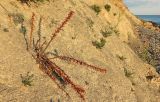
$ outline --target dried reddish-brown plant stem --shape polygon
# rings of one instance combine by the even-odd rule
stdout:
[[[41,66],[42,64],[41,69],[42,70],[44,70],[42,71],[49,75],[52,80],[55,81],[55,79],[52,74],[52,71],[55,71],[60,77],[61,75],[61,77],[65,82],[66,84],[70,84],[73,89],[78,93],[83,100],[85,100],[84,96],[85,90],[79,86],[74,84],[70,79],[68,75],[58,66],[53,62],[49,60],[46,56],[43,56],[44,61],[41,61]],[[67,94],[66,92],[67,96],[69,96],[68,93]],[[60,86],[58,87],[62,89]],[[38,60],[40,59],[35,59]]]
[[[35,17],[35,13],[33,11],[31,21],[31,25],[30,38],[29,37],[30,41],[29,44],[29,48],[31,48],[32,44],[33,36],[34,24]]]
[[[41,39],[41,29],[42,17],[40,17],[38,27],[39,25],[38,32],[38,38],[37,42],[39,43],[39,47],[40,49]]]
[[[73,15],[75,13],[72,11],[70,11],[68,15],[58,28],[53,32],[50,40],[44,49],[43,52],[46,50],[55,37],[62,29],[64,26],[70,19]]]
[[[83,100],[85,100],[84,96],[85,90],[81,87],[77,85],[74,84],[70,79],[68,75],[64,72],[63,73],[63,69],[62,71],[61,68],[54,63],[52,61],[52,65],[53,65],[55,69],[54,68],[55,72],[56,72],[60,75],[59,76],[63,77],[61,78],[64,79],[65,82],[71,85],[71,86],[80,96]]]
[[[39,68],[51,78],[62,91],[66,93],[66,95],[70,97],[69,95],[64,89],[62,85],[71,85],[71,86],[79,95],[81,99],[85,101],[85,96],[84,98],[85,90],[83,88],[78,85],[76,85],[64,71],[58,66],[57,66],[55,62],[50,60],[51,59],[47,57],[47,53],[45,52],[48,47],[56,36],[62,29],[65,25],[70,19],[72,16],[74,12],[72,11],[70,11],[68,15],[61,24],[53,33],[51,37],[51,38],[47,44],[45,40],[41,45],[41,24],[42,18],[40,18],[39,25],[39,32],[37,33],[39,38],[35,41],[37,42],[34,41],[33,34],[32,35],[34,28],[34,19],[35,15],[34,13],[32,14],[31,25],[31,31],[29,36],[30,38],[30,48],[33,50],[29,50],[29,52],[39,65],[40,66]],[[70,62],[81,65],[85,66],[97,71],[106,73],[106,69],[105,69],[88,64],[87,63],[76,59],[71,57],[55,55],[54,59],[55,58],[58,58],[62,60]],[[31,46],[32,44],[33,41],[33,46]],[[46,43],[46,47],[45,45]]]
[[[98,67],[88,64],[87,63],[76,59],[71,57],[65,56],[58,56],[58,55],[54,58],[60,58],[58,59],[64,60],[69,62],[74,63],[85,66],[97,71],[106,73],[106,69]]]
[[[40,65],[39,68],[51,78],[55,83],[58,87],[59,88],[64,92],[65,92],[68,97],[70,97],[70,96],[60,85],[56,82],[56,78],[52,75],[52,71],[54,71],[53,67],[49,66],[51,65],[47,66],[46,65],[44,66],[43,67],[44,64]],[[44,61],[45,61],[45,60],[44,59]],[[52,62],[51,61],[51,63],[52,63]],[[44,69],[45,68],[47,69]]]

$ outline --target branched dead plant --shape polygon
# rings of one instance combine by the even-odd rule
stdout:
[[[26,42],[30,42],[29,44],[33,46],[26,45],[29,46],[28,51],[36,61],[39,65],[39,68],[51,78],[56,84],[60,89],[66,93],[66,95],[70,97],[68,92],[66,92],[63,86],[70,85],[79,95],[81,99],[85,100],[84,93],[85,95],[85,91],[84,88],[80,87],[80,86],[75,84],[65,72],[52,60],[58,58],[58,59],[73,63],[85,66],[88,68],[104,73],[106,73],[106,69],[101,68],[87,63],[83,61],[70,57],[65,56],[61,56],[58,54],[54,54],[54,57],[52,58],[50,58],[46,55],[48,55],[48,51],[47,53],[46,50],[49,46],[53,40],[62,29],[67,23],[70,20],[74,13],[73,11],[70,11],[68,15],[63,21],[58,28],[55,29],[57,30],[54,30],[50,39],[47,44],[47,42],[45,41],[42,42],[41,39],[41,31],[40,31],[37,33],[38,38],[36,41],[33,36],[33,35],[35,15],[34,12],[32,16],[31,31],[29,36],[28,34],[28,39],[31,40]],[[41,26],[42,18],[40,18],[39,23],[39,30],[40,30],[41,30]]]
[[[31,4],[31,2],[35,3],[39,2],[50,1],[48,0],[16,0],[19,1],[23,4],[27,4],[29,7]]]

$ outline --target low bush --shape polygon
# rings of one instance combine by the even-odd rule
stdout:
[[[20,13],[9,13],[8,16],[12,18],[15,25],[22,24],[24,21],[24,15]]]
[[[113,31],[101,30],[101,35],[102,33],[103,37],[107,37],[111,36],[112,32]]]
[[[108,4],[107,3],[104,7],[106,10],[107,11],[109,12],[111,10],[111,6]]]
[[[101,8],[100,7],[96,5],[92,5],[91,8],[91,9],[95,11],[97,15],[101,12]]]
[[[25,86],[32,86],[32,84],[33,80],[32,80],[34,75],[32,73],[30,76],[28,71],[27,74],[24,76],[23,77],[21,73],[21,76],[22,82],[24,85]]]
[[[126,68],[124,68],[124,72],[126,77],[130,77],[135,73],[133,73]]]
[[[93,46],[94,46],[99,49],[103,49],[101,48],[105,45],[106,41],[105,39],[101,38],[99,43],[99,41],[94,41],[92,42]]]

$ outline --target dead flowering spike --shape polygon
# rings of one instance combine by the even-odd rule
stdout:
[[[72,85],[73,89],[77,90],[75,91],[80,95],[80,99],[81,97],[84,101],[85,99],[84,95],[85,91],[82,87],[76,85]]]
[[[33,39],[33,34],[34,26],[34,22],[35,18],[34,20],[35,16],[35,13],[33,11],[31,21],[31,25],[30,38],[30,42],[29,47],[31,48],[32,41]]]
[[[70,11],[68,15],[60,25],[57,29],[56,27],[56,31],[55,29],[54,32],[53,32],[50,40],[44,49],[43,52],[46,50],[56,35],[61,31],[65,24],[68,24],[66,23],[70,20],[74,13],[73,11]]]
[[[70,11],[68,15],[65,19],[61,24],[55,31],[55,32],[51,35],[56,36],[56,34],[60,32],[60,29],[61,31],[64,26],[69,20],[72,16],[74,12],[72,11]]]
[[[38,38],[37,42],[39,43],[39,47],[40,49],[41,39],[41,30],[42,26],[41,28],[42,21],[42,17],[40,17],[38,26],[39,26],[38,31],[37,35],[38,33]]]
[[[80,99],[81,97],[84,101],[85,100],[84,96],[85,90],[81,87],[77,85],[76,85],[72,82],[67,74],[62,70],[60,70],[62,69],[53,62],[50,63],[52,63],[52,67],[50,68],[54,68],[54,70],[60,77],[61,75],[61,77],[65,82],[66,84],[70,84],[73,89],[80,95]]]
[[[43,60],[45,61],[43,62],[48,62],[48,65],[46,65],[44,64],[39,66],[39,67],[43,72],[49,76],[58,87],[60,89],[64,92],[65,92],[66,95],[70,98],[70,97],[69,93],[64,90],[64,88],[62,88],[61,84],[60,86],[58,82],[56,82],[57,78],[53,75],[53,71],[55,71],[53,69],[57,68],[53,66],[55,64],[53,63],[48,60],[47,61]]]
[[[101,72],[106,73],[106,69],[100,68],[93,65],[87,64],[87,63],[73,58],[65,56],[57,56],[54,58],[60,58],[58,59],[64,60],[69,62],[74,63],[85,66],[89,67],[94,70]]]

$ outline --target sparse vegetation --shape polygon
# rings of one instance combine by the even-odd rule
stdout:
[[[111,6],[108,4],[107,4],[104,6],[105,10],[109,12],[111,10]]]
[[[146,78],[147,80],[151,80],[156,76],[151,75],[147,75]]]
[[[88,19],[87,17],[86,22],[90,29],[92,29],[94,23],[89,17]]]
[[[26,50],[28,50],[28,45],[27,36],[26,38],[27,31],[26,27],[22,24],[21,23],[21,28],[19,29],[20,33],[22,33],[25,40],[26,46]]]
[[[4,28],[3,31],[5,32],[9,32],[9,29],[8,28]]]
[[[101,8],[100,7],[96,5],[92,5],[91,8],[91,9],[95,11],[97,15],[101,12]]]
[[[12,18],[15,25],[22,24],[24,21],[24,15],[20,13],[9,13],[8,16]]]
[[[119,31],[116,27],[110,27],[111,31],[112,30],[118,37],[120,33]]]
[[[130,77],[134,74],[130,71],[126,69],[128,68],[124,68],[124,72],[126,77]]]
[[[127,59],[127,58],[123,56],[117,55],[118,58],[123,61],[126,59]]]
[[[33,78],[34,75],[33,74],[29,75],[31,73],[27,72],[28,73],[24,76],[21,75],[23,74],[20,74],[21,78],[22,81],[20,82],[22,82],[24,86],[32,86]]]
[[[107,37],[111,36],[112,32],[113,31],[101,30],[101,35],[102,33],[103,37]]]
[[[158,61],[153,58],[155,58],[150,52],[148,49],[149,48],[144,48],[138,52],[139,55],[142,60],[150,64],[155,67],[156,67],[156,66],[158,62]]]
[[[50,60],[53,58],[49,58],[47,49],[50,45],[51,43],[58,34],[72,17],[74,15],[74,11],[70,11],[67,16],[53,32],[51,35],[50,40],[48,41],[44,41],[40,38],[42,38],[41,33],[41,22],[42,18],[40,18],[39,23],[39,27],[37,35],[37,39],[36,40],[34,35],[33,37],[34,27],[35,15],[36,14],[32,13],[31,22],[31,31],[29,35],[27,35],[27,42],[29,42],[28,47],[29,45],[29,49],[28,51],[38,64],[40,66],[39,68],[50,77],[61,90],[66,93],[67,96],[70,97],[69,93],[65,90],[63,86],[71,86],[76,93],[77,91],[77,93],[82,100],[85,101],[85,91],[83,87],[79,87],[81,86],[75,84],[65,72],[62,68],[58,66],[54,60]],[[98,67],[87,63],[78,59],[74,59],[76,58],[60,55],[58,55],[58,53],[55,49],[55,53],[52,54],[54,55],[53,59],[57,59],[72,63],[72,64],[76,64],[88,67],[89,68],[102,73],[106,73],[106,69],[104,68]],[[22,77],[22,81],[24,84],[25,85],[31,85],[32,80],[29,80],[33,77],[31,76],[27,77],[28,75],[24,77]],[[103,43],[104,41],[102,40],[101,42]]]
[[[20,1],[22,3],[27,3],[32,2],[36,3],[39,2],[50,1],[48,0],[17,0]]]
[[[93,46],[94,46],[99,49],[103,49],[101,48],[105,45],[106,41],[105,39],[101,38],[100,41],[101,42],[95,41],[92,42]]]
[[[27,30],[25,26],[23,24],[20,29],[19,28],[20,33],[26,34]]]
[[[55,102],[52,98],[51,97],[50,102]],[[56,102],[61,102],[60,101],[60,100],[59,98]]]
[[[150,54],[146,48],[144,48],[140,53],[139,51],[140,55],[139,53],[140,57],[140,59],[141,57],[143,61],[149,62],[149,58],[150,60],[149,56]]]
[[[50,28],[52,28],[54,24],[55,26],[57,23],[57,22],[54,18],[52,19],[51,20],[51,21],[49,25]]]
[[[119,36],[120,32],[118,31],[120,30],[114,29],[115,34],[118,36]]]
[[[118,14],[114,13],[112,14],[115,16]]]

